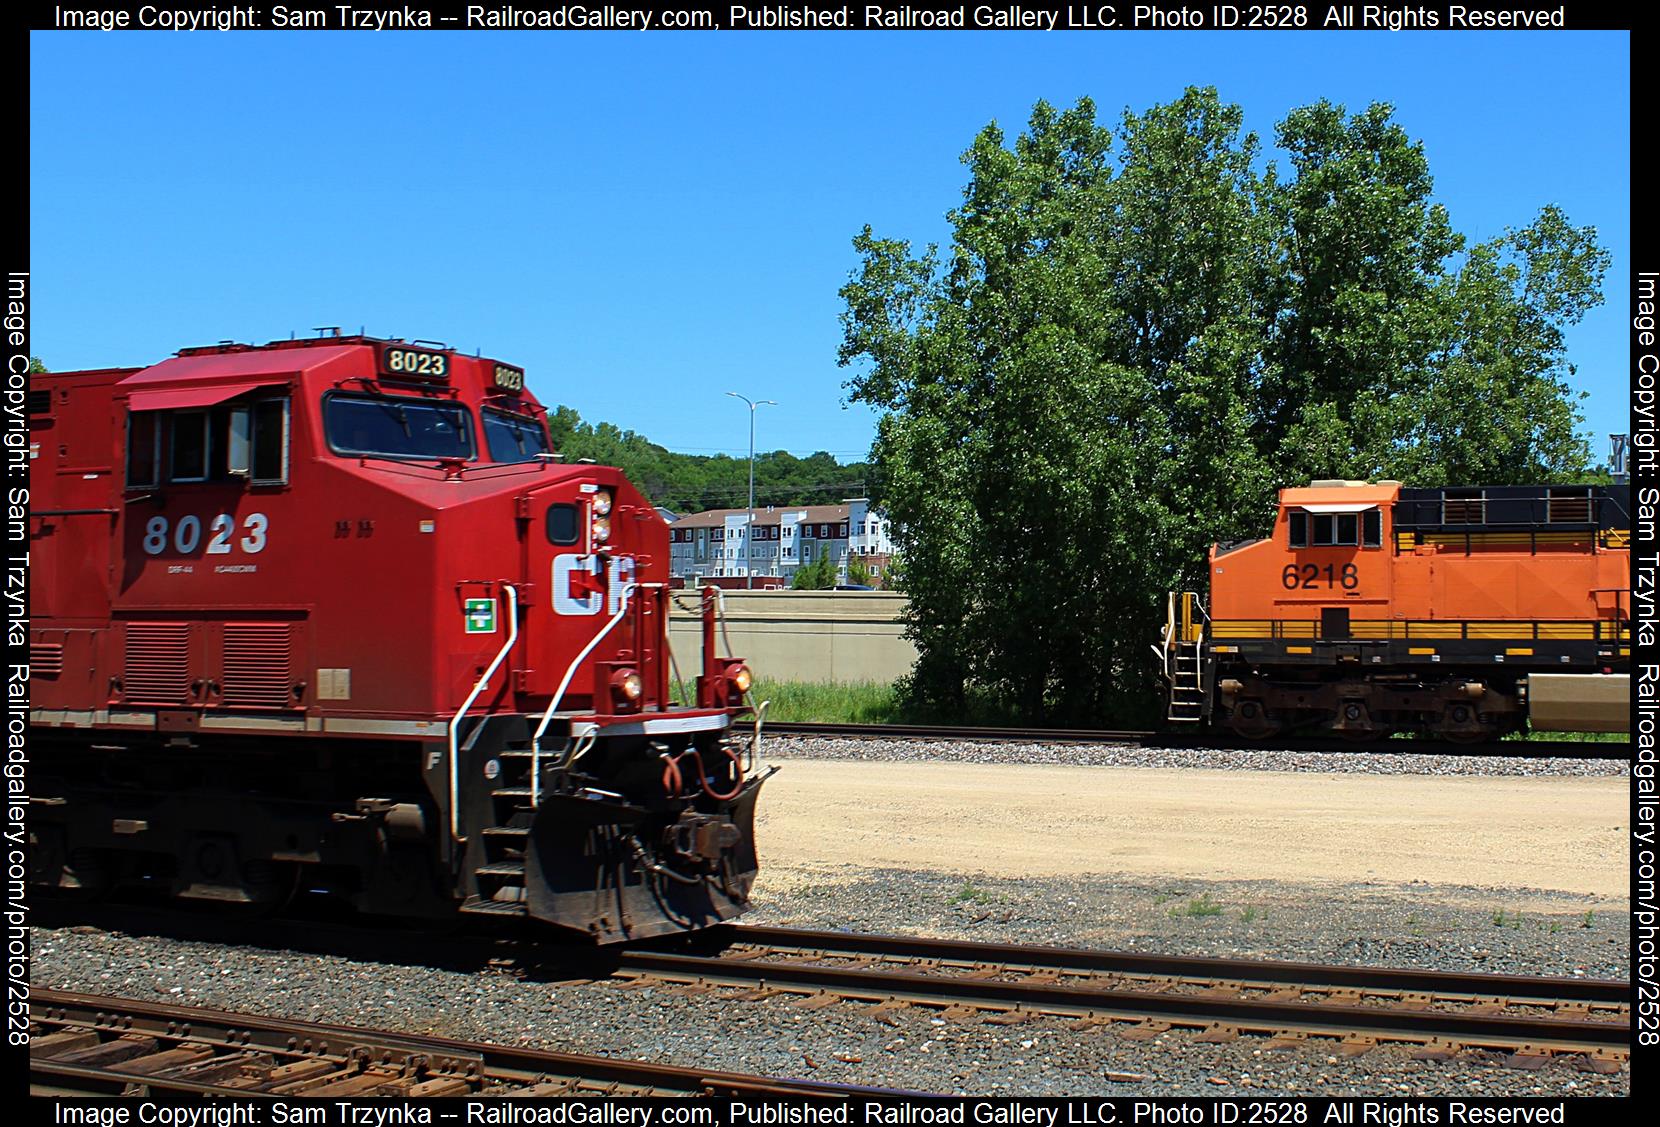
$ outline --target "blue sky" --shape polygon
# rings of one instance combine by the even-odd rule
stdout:
[[[842,403],[837,291],[856,262],[848,240],[868,221],[881,235],[940,240],[964,179],[958,156],[988,120],[1016,132],[1039,97],[1063,105],[1089,94],[1106,117],[1176,97],[1187,84],[1214,84],[1266,141],[1287,109],[1325,97],[1356,108],[1375,100],[1395,103],[1398,120],[1423,143],[1455,227],[1479,240],[1526,222],[1548,201],[1596,228],[1614,256],[1604,304],[1571,333],[1594,451],[1626,426],[1630,190],[1629,39],[1624,33],[445,33],[271,34],[34,33],[31,42],[31,235],[37,351],[53,369],[153,363],[180,347],[228,338],[261,342],[324,325],[440,340],[525,366],[536,394],[686,452],[746,452],[748,419],[725,389],[781,401],[759,415],[758,448],[864,456],[874,429],[870,411]]]

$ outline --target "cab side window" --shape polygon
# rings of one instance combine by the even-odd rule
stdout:
[[[161,423],[158,411],[130,412],[128,419],[127,483],[129,487],[150,487],[159,484],[161,443]]]
[[[274,485],[287,483],[288,473],[289,421],[289,400],[284,397],[256,401],[251,404],[234,406],[229,410],[227,472],[229,476],[246,478],[251,485]]]
[[[1356,546],[1381,547],[1381,511],[1375,507],[1358,513],[1309,513],[1300,509],[1288,513],[1288,541],[1291,548]]]
[[[210,439],[208,427],[209,415],[207,411],[195,410],[171,411],[168,468],[168,479],[173,482],[199,482],[207,480]]]
[[[289,470],[290,413],[288,396],[196,409],[133,411],[128,414],[127,488],[151,488],[166,483],[201,483],[243,481],[253,485],[278,485],[287,483]]]

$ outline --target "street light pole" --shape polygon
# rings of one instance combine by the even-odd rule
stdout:
[[[752,589],[753,581],[753,552],[755,503],[754,499],[755,421],[755,409],[761,405],[779,405],[774,401],[768,400],[754,401],[736,392],[728,391],[726,395],[743,400],[748,405],[750,427],[748,517],[745,533],[746,553],[746,589]]]

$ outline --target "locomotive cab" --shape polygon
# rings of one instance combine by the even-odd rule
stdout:
[[[39,375],[47,391],[30,423],[37,435],[32,723],[53,802],[39,821],[36,880],[62,886],[137,882],[196,899],[275,900],[301,888],[337,892],[366,910],[428,916],[460,911],[531,918],[608,941],[704,926],[742,911],[755,873],[752,815],[761,780],[754,772],[745,665],[716,647],[718,598],[703,595],[705,649],[696,669],[677,670],[667,642],[669,531],[650,503],[614,468],[561,462],[521,368],[427,343],[331,336],[323,339],[189,349],[151,368]]]
[[[1409,731],[1469,743],[1523,727],[1627,731],[1629,690],[1629,516],[1627,487],[1575,486],[1410,489],[1393,482],[1328,481],[1282,491],[1275,526],[1267,539],[1211,548],[1209,614],[1196,593],[1175,594],[1159,652],[1170,691],[1170,720],[1221,725],[1246,738],[1328,733],[1362,741]]]

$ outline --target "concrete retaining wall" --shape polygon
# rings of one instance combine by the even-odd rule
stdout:
[[[747,659],[758,677],[794,682],[889,682],[910,672],[917,656],[914,646],[904,638],[900,614],[907,601],[903,595],[886,592],[729,591],[725,593],[726,628],[733,652]],[[696,674],[700,645],[700,622],[696,612],[675,606],[670,615],[670,641],[681,672],[689,680]],[[676,592],[675,604],[696,605],[697,592]]]

